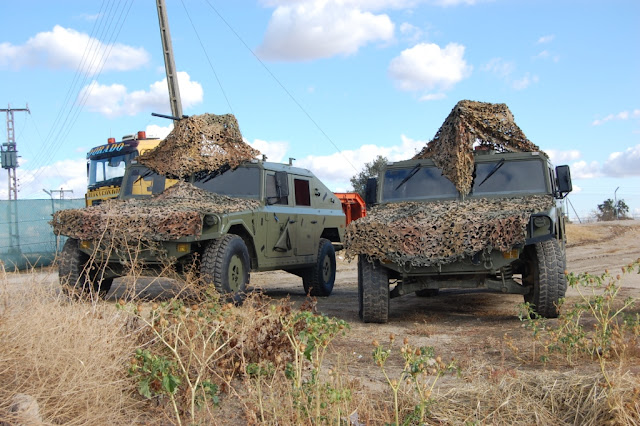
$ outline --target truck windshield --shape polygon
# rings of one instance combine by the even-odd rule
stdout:
[[[468,197],[478,197],[523,194],[546,194],[550,193],[546,179],[546,165],[542,160],[531,160],[479,162],[475,164],[475,172],[472,190]],[[459,198],[459,194],[453,183],[443,175],[441,169],[434,166],[423,166],[418,167],[414,165],[403,168],[390,168],[386,170],[382,187],[382,202],[390,202],[420,200],[438,200]]]
[[[476,163],[475,170],[475,176],[471,196],[501,195],[520,194],[534,194],[549,193],[546,180],[546,168],[544,163],[539,160],[525,160],[521,161],[501,161]]]
[[[120,183],[125,171],[126,165],[130,163],[132,159],[137,156],[137,151],[129,153],[101,159],[93,159],[89,160],[88,169],[88,185],[90,189],[95,189],[103,186],[112,185],[116,185]]]
[[[443,176],[439,168],[432,166],[396,168],[387,169],[384,175],[382,194],[383,201],[399,201],[433,199],[450,199],[458,197],[458,193],[452,182]]]
[[[166,178],[163,176],[156,173],[145,167],[132,167],[126,175],[122,184],[121,193],[121,198],[127,199],[130,198],[147,198],[160,193],[165,189]]]
[[[260,169],[253,167],[239,167],[234,170],[228,170],[220,174],[211,174],[200,176],[193,182],[196,187],[215,193],[235,197],[260,199]]]

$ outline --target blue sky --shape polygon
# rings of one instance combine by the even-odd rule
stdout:
[[[551,155],[556,164],[571,164],[575,191],[568,197],[581,218],[589,215],[606,198],[624,199],[635,214],[640,215],[640,8],[638,0],[580,1],[552,0],[166,0],[185,114],[235,113],[245,139],[275,162],[296,158],[295,164],[314,170],[334,191],[349,190],[349,178],[378,154],[397,160],[409,158],[432,138],[455,104],[462,99],[507,103],[527,137]],[[15,112],[15,134],[20,157],[18,198],[45,198],[44,189],[72,189],[74,197],[83,197],[86,180],[85,154],[91,147],[142,129],[162,137],[168,132],[168,121],[150,116],[151,112],[169,113],[169,107],[156,9],[153,1],[114,0],[8,1],[0,1],[0,108],[29,106],[31,114]],[[0,198],[7,199],[7,173],[0,170]],[[0,142],[7,140],[3,129]]]

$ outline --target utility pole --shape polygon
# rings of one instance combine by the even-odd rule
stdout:
[[[11,108],[10,103],[7,109],[0,109],[0,111],[5,111],[7,114],[7,142],[3,144],[0,150],[1,158],[1,166],[8,171],[8,198],[9,202],[8,209],[8,216],[10,240],[9,252],[20,253],[20,244],[18,220],[18,203],[17,205],[18,192],[16,168],[18,167],[16,143],[15,139],[14,112],[27,111],[30,115],[30,111],[27,104],[25,108]]]
[[[168,86],[171,109],[172,116],[179,119],[183,118],[182,108],[176,69],[174,59],[168,19],[166,8],[165,0],[156,0],[157,5],[158,15],[164,58],[167,81]]]
[[[25,111],[31,114],[27,104],[26,108],[11,108],[9,104],[8,109],[0,109],[0,111],[6,111],[7,115],[6,124],[7,122],[7,143],[2,144],[1,155],[1,164],[3,168],[8,170],[8,200],[17,200],[18,194],[16,168],[18,167],[16,146],[14,124],[14,112]]]

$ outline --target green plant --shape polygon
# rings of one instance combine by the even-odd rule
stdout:
[[[317,423],[322,417],[321,413],[322,409],[327,409],[327,404],[323,400],[323,394],[333,395],[335,400],[336,392],[344,397],[346,395],[335,389],[320,379],[320,373],[329,345],[337,336],[345,334],[349,326],[345,321],[306,311],[300,311],[281,318],[284,332],[294,351],[294,360],[287,370],[287,377],[292,379],[294,395],[306,396],[306,406],[312,407],[313,417]],[[303,370],[308,361],[311,365],[311,373],[308,381],[303,382]]]
[[[526,304],[520,306],[520,318],[528,329],[533,331],[534,342],[542,343],[544,353],[541,357],[541,361],[548,362],[551,355],[555,353],[561,354],[569,364],[573,365],[577,356],[582,354],[597,360],[608,385],[610,385],[606,367],[607,361],[615,358],[620,359],[628,349],[634,347],[638,339],[640,328],[640,316],[628,314],[636,305],[636,300],[632,297],[621,298],[621,281],[623,276],[634,271],[640,272],[640,259],[621,268],[621,274],[614,276],[607,270],[601,275],[567,273],[568,285],[578,293],[578,300],[571,305],[563,301],[557,321],[553,322],[533,316],[531,307]]]
[[[398,396],[403,384],[410,387],[417,396],[419,401],[414,410],[406,420],[410,423],[423,424],[429,414],[429,408],[434,402],[431,396],[432,392],[439,377],[449,371],[457,371],[456,361],[452,360],[449,364],[445,364],[440,357],[436,355],[433,347],[415,347],[410,345],[408,338],[404,338],[403,345],[399,350],[404,362],[404,367],[398,378],[391,378],[384,365],[392,354],[395,337],[392,333],[389,337],[390,343],[386,348],[376,340],[373,341],[373,358],[376,364],[381,370],[393,394],[393,400],[395,420],[395,425],[400,425],[399,400]]]
[[[218,386],[214,381],[216,374],[213,365],[226,355],[229,342],[234,338],[223,330],[224,324],[223,320],[229,307],[219,305],[216,300],[187,306],[183,300],[174,299],[168,302],[153,304],[148,315],[143,315],[143,305],[134,306],[121,301],[117,305],[122,309],[126,309],[145,325],[153,343],[148,348],[136,354],[137,362],[131,367],[138,379],[142,395],[149,397],[165,393],[171,398],[177,423],[181,425],[181,416],[176,404],[175,395],[182,385],[186,387],[184,397],[191,422],[195,422],[197,409],[208,403],[218,405]],[[159,380],[162,386],[156,385]]]

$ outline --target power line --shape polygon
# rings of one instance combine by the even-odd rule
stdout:
[[[357,172],[359,171],[349,160],[323,129],[320,126],[311,116],[307,111],[280,81],[247,44],[243,39],[225,19],[219,12],[210,2],[209,0],[205,1],[244,46],[263,67],[274,80],[315,126],[352,168]]]

